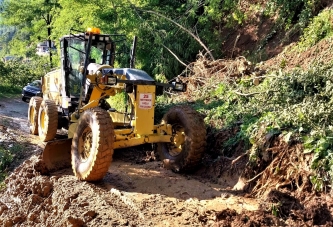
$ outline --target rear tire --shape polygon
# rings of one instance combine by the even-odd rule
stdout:
[[[57,107],[54,101],[52,100],[43,100],[43,101],[40,106],[39,110],[38,119],[38,132],[40,139],[44,142],[49,141],[55,138],[57,132],[58,120],[58,116]]]
[[[106,111],[100,108],[93,108],[85,111],[81,116],[75,133],[72,142],[71,154],[72,160],[72,168],[75,175],[79,180],[94,181],[101,180],[107,172],[112,160],[114,136],[114,129],[111,117]]]
[[[172,125],[173,137],[174,138],[173,142],[167,143],[157,143],[157,151],[163,163],[165,168],[170,169],[176,172],[188,172],[193,170],[197,167],[201,160],[205,151],[206,143],[206,128],[202,117],[194,110],[188,106],[175,106],[168,111],[164,116],[161,123]]]
[[[37,96],[35,96],[30,99],[28,111],[28,119],[29,129],[31,134],[36,135],[38,134],[38,115],[40,106],[42,102],[42,98]]]

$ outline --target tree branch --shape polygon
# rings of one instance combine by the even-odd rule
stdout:
[[[157,16],[161,17],[176,25],[185,31],[193,37],[207,52],[210,56],[212,60],[215,60],[211,52],[210,51],[200,39],[194,34],[186,28],[181,25],[173,20],[161,14],[154,11],[149,10],[145,10],[139,9],[138,10],[148,13],[153,14]]]
[[[173,53],[170,49],[163,44],[161,44],[164,48],[168,50],[176,59],[176,60],[186,67],[188,66],[184,63],[184,62],[179,59],[177,55]]]
[[[46,17],[43,15],[40,16],[45,20],[46,24],[48,24],[47,21],[48,21]]]

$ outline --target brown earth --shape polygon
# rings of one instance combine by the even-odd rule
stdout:
[[[162,163],[156,159],[153,150],[150,146],[141,146],[136,148],[117,150],[114,155],[114,160],[103,180],[94,184],[77,180],[70,169],[64,169],[57,172],[49,172],[40,158],[42,149],[37,138],[28,134],[26,116],[27,104],[17,99],[13,100],[3,99],[0,102],[0,141],[2,147],[9,147],[19,143],[22,147],[22,151],[18,152],[14,162],[10,169],[11,173],[5,181],[6,185],[0,193],[0,226],[7,226],[311,226],[315,225],[332,226],[332,219],[333,205],[331,196],[327,194],[318,195],[304,190],[300,193],[285,186],[252,188],[251,181],[245,178],[249,171],[261,171],[265,177],[273,176],[262,162],[257,164],[263,168],[246,168],[248,157],[247,153],[236,152],[234,157],[229,158],[223,157],[214,158],[210,155],[206,155],[200,168],[193,174],[177,174],[163,168]],[[296,148],[276,141],[269,144],[274,152],[269,155],[285,156]],[[211,145],[209,149],[217,148],[224,138],[232,135],[236,131],[222,131],[214,135],[215,144]],[[264,178],[258,178],[258,182],[264,182]],[[274,184],[274,176],[271,181],[265,180]],[[305,181],[304,185],[309,186]]]
[[[177,174],[163,168],[161,162],[156,160],[153,150],[150,146],[143,146],[133,149],[117,150],[114,155],[114,160],[103,180],[94,184],[76,180],[70,168],[50,173],[45,166],[39,155],[42,149],[37,137],[28,134],[26,115],[28,104],[18,100],[1,99],[0,104],[0,141],[2,146],[9,147],[15,144],[21,144],[23,149],[15,158],[16,162],[10,167],[16,167],[5,181],[6,187],[2,190],[0,200],[0,225],[5,226],[186,226],[211,226],[218,221],[221,212],[227,209],[237,212],[259,210],[259,204],[257,199],[244,197],[245,193],[239,190],[233,189],[237,183],[239,174],[227,172],[214,176],[214,171],[208,166],[204,166],[193,175],[185,175]],[[211,176],[207,171],[213,171]]]

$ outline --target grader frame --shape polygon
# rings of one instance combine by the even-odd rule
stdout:
[[[180,92],[186,90],[186,85],[180,81],[175,81],[169,84],[159,83],[142,70],[131,68],[114,68],[115,44],[110,35],[102,35],[97,28],[89,31],[74,35],[64,36],[61,40],[61,68],[50,72],[42,78],[42,97],[34,97],[30,99],[28,114],[31,134],[37,134],[45,144],[43,158],[49,170],[54,170],[71,165],[74,173],[80,180],[94,181],[102,179],[108,170],[112,157],[114,149],[131,147],[147,143],[157,144],[157,150],[165,166],[175,171],[185,171],[193,169],[199,164],[205,148],[206,140],[206,131],[202,117],[189,106],[175,106],[168,111],[160,124],[154,124],[156,96],[162,94],[165,88]],[[129,109],[124,112],[119,112],[110,106],[106,99],[124,91],[129,101]],[[57,139],[57,129],[67,129],[67,139]],[[133,68],[136,42],[135,37],[132,48],[131,65]],[[98,58],[92,61],[92,57]]]

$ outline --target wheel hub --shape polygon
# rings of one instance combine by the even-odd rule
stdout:
[[[48,122],[47,115],[46,115],[44,110],[41,111],[40,122],[40,126],[43,132],[44,132],[45,126],[47,123]]]
[[[29,114],[29,121],[30,119],[29,123],[32,125],[34,122],[34,116],[35,112],[34,108],[31,108]]]
[[[89,128],[89,130],[85,130],[85,131],[82,136],[82,144],[81,148],[79,152],[80,152],[80,157],[82,161],[86,161],[90,155],[90,153],[92,145],[92,132]]]
[[[175,156],[179,155],[182,151],[184,142],[185,142],[185,131],[183,127],[179,126],[174,126],[173,139],[173,143],[172,141],[169,147],[169,153],[171,156]]]

